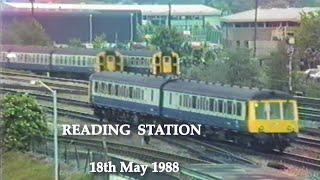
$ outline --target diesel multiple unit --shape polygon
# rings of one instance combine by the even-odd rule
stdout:
[[[292,139],[299,132],[298,121],[297,102],[289,95],[279,91],[252,89],[185,80],[144,75],[131,75],[133,74],[115,72],[115,73],[102,72],[93,74],[90,78],[90,100],[97,116],[103,119],[117,119],[136,122],[141,121],[147,123],[157,121],[173,123],[193,123],[202,124],[205,128],[204,132],[207,134],[216,134],[216,137],[222,137],[225,139],[243,143],[248,146],[262,147],[265,149],[271,149],[276,148],[282,150],[287,147]]]
[[[110,71],[112,72],[117,71],[123,71],[158,75],[163,74],[171,74],[176,75],[180,74],[179,63],[179,55],[171,51],[166,52],[146,50],[120,50],[116,49],[104,50],[90,49],[68,48],[41,47],[31,46],[0,45],[0,63],[2,67],[11,69],[26,70],[38,72],[49,72],[53,74],[58,74],[64,76],[70,74],[74,77],[82,77],[86,80],[93,72]]]

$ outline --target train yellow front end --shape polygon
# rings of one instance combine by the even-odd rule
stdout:
[[[248,127],[249,133],[299,133],[298,118],[298,113],[297,102],[294,100],[270,100],[266,101],[249,101]]]
[[[276,147],[280,150],[284,150],[293,140],[297,135],[299,131],[299,124],[298,109],[296,100],[256,100],[248,102],[248,132],[256,137],[259,142],[258,144],[262,145],[263,149],[270,147]]]

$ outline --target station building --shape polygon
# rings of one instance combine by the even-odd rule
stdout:
[[[108,42],[124,42],[134,41],[137,36],[137,26],[142,23],[141,18],[141,11],[135,10],[117,10],[73,9],[51,8],[40,8],[38,4],[35,4],[34,14],[33,16],[44,28],[49,37],[58,44],[68,44],[69,41],[74,38],[79,39],[83,42],[90,43],[97,36],[105,34]],[[7,3],[5,7],[1,12],[2,30],[5,30],[8,25],[15,21],[21,21],[32,17],[31,10],[31,5],[28,3]]]
[[[293,35],[295,29],[299,26],[301,18],[301,13],[306,12],[304,13],[314,12],[320,9],[320,8],[281,8],[261,9],[259,8],[257,12],[257,56],[260,57],[267,56],[272,52],[278,49],[279,42],[284,39],[289,35]],[[246,11],[222,17],[221,19],[222,23],[222,40],[224,44],[228,47],[234,48],[239,47],[243,47],[253,49],[254,45],[255,17],[255,9]]]
[[[171,7],[171,25],[176,28],[180,31],[189,34],[196,40],[203,40],[208,39],[217,42],[220,38],[220,33],[218,32],[218,28],[220,24],[220,19],[221,11],[217,9],[203,5],[195,4],[184,5],[172,4]],[[46,3],[35,3],[34,6],[36,14],[39,10],[43,11],[62,12],[74,12],[78,11],[82,12],[89,11],[93,11],[97,12],[104,13],[112,11],[121,12],[141,12],[141,23],[144,25],[148,24],[164,26],[168,26],[169,12],[169,5],[137,5],[115,4],[68,4]],[[19,3],[7,2],[6,5],[11,7],[14,9],[25,9],[23,10],[31,9],[31,3]]]

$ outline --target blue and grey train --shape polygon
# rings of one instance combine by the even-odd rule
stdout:
[[[54,75],[77,77],[84,79],[88,79],[90,75],[95,72],[108,71],[113,72],[118,71],[122,71],[140,73],[159,75],[160,74],[172,74],[176,75],[180,74],[179,61],[179,55],[171,51],[166,52],[146,50],[125,50],[111,49],[105,50],[72,48],[59,48],[51,47],[29,46],[7,45],[0,45],[0,65],[5,68],[38,72],[48,72]]]
[[[202,124],[204,133],[218,137],[243,143],[248,146],[257,146],[267,148],[277,148],[281,150],[287,147],[292,139],[299,131],[298,120],[297,103],[295,99],[284,92],[269,90],[261,90],[253,88],[242,88],[234,86],[214,84],[170,77],[162,77],[146,75],[134,75],[131,73],[114,73],[102,72],[91,75],[90,80],[90,88],[89,92],[90,100],[96,116],[102,119],[114,118],[120,120],[138,120],[142,122],[154,122],[154,120],[165,122],[180,123],[193,123]]]

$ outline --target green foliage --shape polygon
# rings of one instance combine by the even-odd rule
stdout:
[[[83,48],[84,46],[82,44],[81,40],[77,38],[72,38],[71,40],[70,38],[68,45],[71,47],[79,48]]]
[[[267,87],[271,89],[286,90],[288,90],[288,80],[289,76],[288,67],[288,61],[289,63],[288,56],[283,48],[282,50],[281,50],[277,52],[271,53],[270,58],[269,58],[263,62],[265,62],[265,67],[266,83]]]
[[[45,180],[54,179],[54,170],[53,163],[48,162],[48,159],[43,159],[43,156],[31,155],[31,154],[12,151],[2,153],[2,164],[4,164],[2,171],[3,173],[0,177],[6,180]],[[91,180],[95,178],[90,174],[85,174],[81,172],[77,171],[72,171],[69,166],[63,165],[61,169],[60,179],[67,180]]]
[[[159,28],[155,31],[157,32],[151,37],[151,41],[150,39],[151,44],[164,51],[168,49],[169,48],[177,52],[180,52],[182,47],[181,48],[181,44],[184,42],[184,38],[183,35],[173,28],[169,29],[170,28]]]
[[[96,36],[93,42],[93,47],[97,49],[102,49],[107,47],[107,43],[106,36],[103,32],[103,34],[99,35]]]
[[[2,43],[5,44],[10,44],[29,45],[36,45],[45,46],[52,45],[52,42],[49,37],[46,33],[41,24],[34,19],[27,19],[23,21],[15,21],[11,24],[3,31],[2,38]]]
[[[320,12],[316,12],[318,13],[304,13],[302,16],[301,23],[300,27],[296,30],[295,36],[297,44],[298,47],[302,49],[302,53],[306,48],[311,48],[320,49]]]
[[[213,82],[220,82],[229,84],[233,84],[247,86],[260,86],[259,74],[258,66],[256,62],[250,58],[250,51],[246,49],[238,49],[235,51],[228,50],[220,52],[216,60],[212,59],[203,64],[199,66],[194,66],[190,68],[182,68],[183,75],[187,78],[203,80]]]
[[[1,103],[1,120],[5,129],[4,134],[4,142],[7,148],[10,149],[26,150],[29,146],[33,138],[46,136],[48,134],[48,130],[47,125],[43,111],[37,103],[35,99],[23,94],[18,94],[14,95],[6,95]]]

